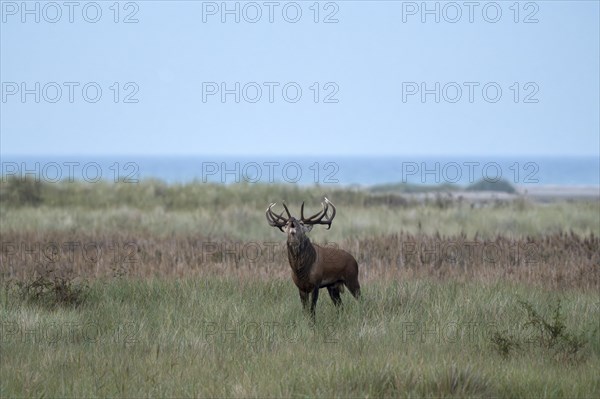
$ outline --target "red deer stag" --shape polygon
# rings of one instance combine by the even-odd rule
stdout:
[[[287,233],[287,253],[292,272],[292,278],[298,288],[304,311],[308,306],[309,294],[312,293],[310,312],[313,319],[315,318],[315,310],[320,288],[326,287],[334,304],[339,307],[342,303],[340,295],[345,284],[356,299],[360,298],[360,285],[358,279],[358,265],[354,257],[347,252],[339,249],[322,247],[311,242],[307,235],[315,224],[327,225],[328,230],[336,213],[336,207],[325,197],[321,212],[307,218],[304,217],[304,202],[302,203],[300,221],[291,215],[284,201],[283,206],[288,217],[283,217],[283,212],[277,216],[272,210],[276,203],[271,203],[266,211],[266,217],[269,225]],[[332,211],[331,216],[327,215],[331,206]]]

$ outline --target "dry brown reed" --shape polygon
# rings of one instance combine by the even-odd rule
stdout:
[[[219,276],[243,279],[288,279],[290,275],[284,241],[268,241],[246,242],[187,235],[160,237],[150,234],[142,237],[119,233],[100,235],[72,235],[65,232],[41,233],[23,232],[10,232],[1,234],[0,271],[1,279],[29,279],[37,274],[52,273],[84,278],[128,277],[135,278],[162,277],[198,277]],[[573,233],[564,233],[516,239],[500,236],[486,240],[468,236],[415,235],[403,232],[395,234],[369,238],[348,238],[338,243],[320,244],[343,248],[358,259],[362,281],[420,278],[486,282],[505,281],[523,283],[554,289],[598,290],[600,286],[600,239],[592,234],[584,236]]]

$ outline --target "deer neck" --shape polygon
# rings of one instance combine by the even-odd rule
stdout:
[[[308,237],[304,236],[301,240],[287,241],[287,248],[289,263],[294,273],[300,278],[307,276],[316,258],[316,251]]]

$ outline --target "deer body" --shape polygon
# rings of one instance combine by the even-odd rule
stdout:
[[[307,236],[304,252],[300,252],[298,245],[287,243],[288,258],[292,272],[292,277],[294,282],[299,289],[306,292],[311,292],[316,288],[322,288],[342,283],[353,281],[357,279],[358,271],[358,265],[354,258],[348,253],[342,250],[331,248],[326,248],[311,243]],[[328,267],[319,267],[326,264]]]
[[[287,251],[289,263],[292,271],[292,278],[299,291],[300,296],[304,309],[308,310],[309,295],[313,294],[310,309],[311,315],[314,319],[316,304],[318,299],[319,289],[326,287],[332,300],[337,307],[342,303],[340,295],[345,285],[356,299],[360,297],[360,285],[358,281],[358,264],[352,255],[341,249],[323,247],[312,243],[306,233],[310,231],[313,224],[326,224],[330,226],[335,213],[335,206],[325,198],[325,202],[322,213],[317,214],[310,218],[304,219],[302,206],[302,216],[300,220],[291,216],[285,203],[284,207],[288,215],[287,219],[271,212],[272,204],[267,210],[267,219],[270,225],[277,227],[288,235],[287,242]],[[327,209],[330,204],[333,209],[333,215],[323,222],[323,218],[327,215]]]

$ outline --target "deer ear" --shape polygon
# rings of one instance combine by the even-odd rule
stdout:
[[[306,229],[307,232],[310,232],[312,230],[313,226],[314,225],[304,225]]]

